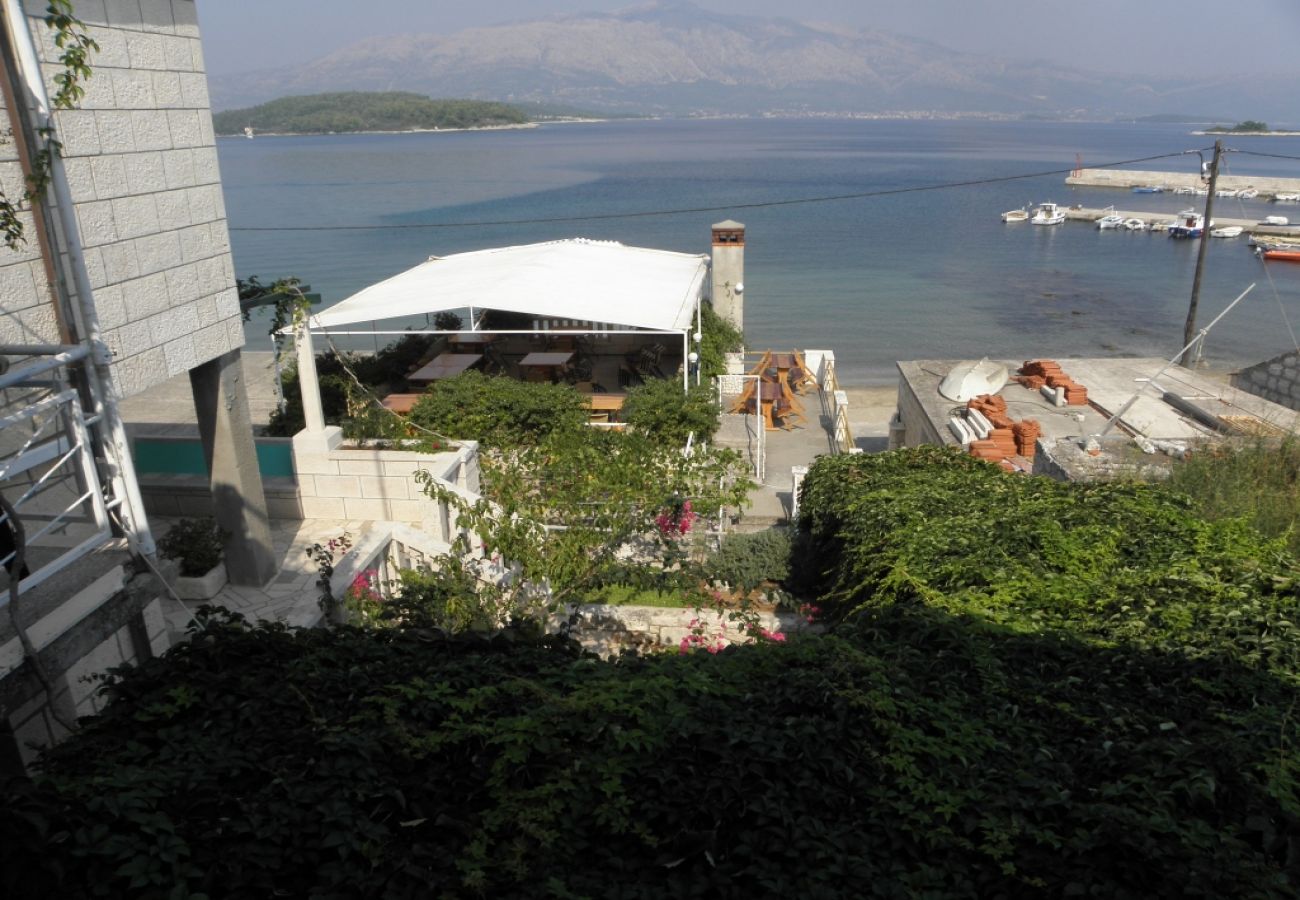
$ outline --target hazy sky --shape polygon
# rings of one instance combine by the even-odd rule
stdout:
[[[1205,76],[1217,71],[1235,74],[1300,70],[1300,0],[1251,0],[1239,4],[1221,0],[861,0],[699,0],[695,4],[708,10],[881,28],[931,40],[956,49],[1000,56],[1054,58],[1071,67],[1129,72],[1186,71]],[[466,27],[586,11],[612,11],[635,5],[627,0],[490,0],[478,3],[421,0],[198,0],[208,70],[215,74],[273,67],[314,58],[363,38],[403,32],[450,34]]]

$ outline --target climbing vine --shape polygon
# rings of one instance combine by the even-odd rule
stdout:
[[[99,49],[97,42],[86,33],[84,24],[73,15],[72,0],[50,0],[46,8],[45,23],[54,33],[54,43],[60,52],[57,60],[61,68],[52,78],[57,89],[52,101],[53,109],[73,109],[85,94],[83,82],[92,76],[89,60],[91,53]],[[39,146],[32,154],[31,171],[26,177],[24,190],[16,201],[0,190],[0,232],[6,245],[14,251],[26,243],[25,229],[19,213],[33,208],[45,197],[52,175],[53,159],[62,152],[62,144],[57,140],[52,124],[44,124],[36,129]]]

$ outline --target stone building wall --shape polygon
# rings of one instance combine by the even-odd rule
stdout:
[[[1232,377],[1231,386],[1300,412],[1300,353],[1289,352],[1242,370]]]
[[[242,346],[243,338],[194,0],[76,0],[74,9],[100,47],[88,60],[93,73],[78,109],[56,111],[55,117],[96,307],[106,341],[115,355],[113,374],[121,393],[127,397]],[[28,246],[18,254],[0,247],[0,342],[24,343],[59,340],[39,249],[29,228]],[[38,47],[49,93],[58,69],[52,33],[42,21],[46,0],[26,0],[29,28]],[[11,197],[22,179],[11,140],[0,152],[0,180]]]

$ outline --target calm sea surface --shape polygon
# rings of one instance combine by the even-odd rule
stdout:
[[[890,382],[895,360],[914,358],[1146,355],[1170,356],[1180,347],[1197,245],[1147,233],[1103,232],[1078,222],[1050,228],[1002,224],[1001,211],[1039,201],[1174,213],[1198,198],[1064,187],[1063,176],[827,203],[730,210],[731,205],[933,185],[1073,167],[1077,153],[1089,165],[1210,146],[1213,139],[1189,134],[1184,126],[1018,123],[803,120],[666,120],[554,125],[527,130],[425,134],[223,139],[218,144],[236,267],[239,277],[297,275],[323,294],[327,305],[435,255],[578,236],[707,254],[711,223],[731,216],[747,223],[745,327],[749,346],[830,348],[836,352],[843,381],[859,384]],[[1212,243],[1201,297],[1202,325],[1254,280],[1259,287],[1210,334],[1206,350],[1212,365],[1253,363],[1293,347],[1283,313],[1300,330],[1300,266],[1270,265],[1271,280],[1241,238]],[[682,207],[723,207],[717,212],[587,222],[346,231],[239,231],[240,227],[462,223],[631,212]],[[1234,154],[1227,157],[1227,173],[1300,177],[1300,162]],[[1256,218],[1279,213],[1300,221],[1300,205],[1219,199],[1216,215]],[[1300,138],[1229,139],[1241,149],[1300,157]],[[1135,166],[1192,173],[1200,163],[1194,155]],[[266,347],[265,323],[255,320],[247,330],[253,347]]]

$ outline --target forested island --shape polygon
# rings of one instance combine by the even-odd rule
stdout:
[[[528,124],[531,118],[519,108],[499,102],[449,99],[436,100],[420,94],[408,92],[337,92],[282,98],[249,108],[223,111],[213,115],[214,129],[220,135],[241,134],[249,127],[256,133],[308,134],[403,131],[518,126]]]

